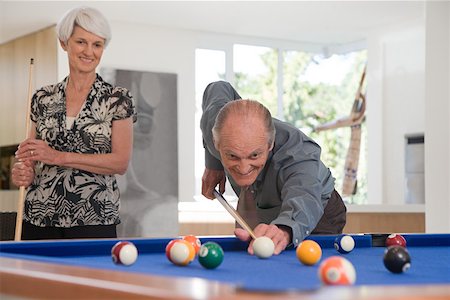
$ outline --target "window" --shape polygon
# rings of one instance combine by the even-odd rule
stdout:
[[[322,160],[331,170],[336,180],[335,187],[341,193],[344,175],[344,166],[351,137],[351,129],[347,127],[332,129],[320,132],[313,132],[314,127],[347,116],[351,113],[354,100],[367,57],[366,51],[360,51],[326,57],[322,55],[293,51],[284,51],[283,56],[283,96],[284,120],[293,124],[315,140],[322,148]],[[367,196],[367,184],[366,141],[367,133],[364,121],[361,127],[361,140],[356,194],[345,199],[348,203],[363,204]]]
[[[195,198],[199,198],[203,197],[201,194],[201,180],[204,169],[204,152],[202,140],[202,134],[200,128],[200,121],[202,113],[202,101],[203,93],[207,85],[211,82],[219,80],[224,80],[225,76],[225,51],[202,49],[196,49],[195,56],[195,68],[196,76],[195,80],[196,84],[196,91],[195,130]]]
[[[268,108],[274,116],[277,116],[277,81],[276,77],[277,73],[277,51],[271,48],[245,45],[234,45],[233,50],[233,67],[235,82],[235,87],[241,97],[251,99],[258,100]]]
[[[206,84],[217,79],[234,78],[233,84],[242,97],[258,100],[268,107],[273,116],[293,124],[317,141],[322,148],[322,159],[331,170],[336,180],[336,188],[339,192],[342,187],[345,161],[350,140],[350,128],[346,127],[320,132],[313,132],[315,126],[349,115],[367,57],[367,51],[359,51],[326,57],[321,54],[271,48],[251,45],[234,44],[232,56],[233,75],[227,76],[225,69],[227,57],[225,51],[198,49],[196,53],[196,79],[197,107],[196,124],[199,124],[201,116],[201,97]],[[363,122],[362,128],[357,190],[356,194],[345,200],[350,203],[363,204],[367,198],[366,139],[366,128]],[[204,167],[204,157],[200,130],[196,129],[199,135],[196,141],[196,193],[201,195],[201,178]]]

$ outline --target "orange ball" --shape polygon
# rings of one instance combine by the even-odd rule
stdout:
[[[185,240],[181,239],[176,239],[169,242],[166,247],[165,251],[167,257],[173,264],[181,266],[186,266],[194,260],[195,256],[195,250],[191,243]]]
[[[323,284],[328,285],[353,285],[356,280],[356,272],[354,267],[352,263],[346,259],[340,256],[333,256],[324,260],[319,266],[318,275]]]
[[[197,255],[201,246],[201,241],[196,236],[192,235],[188,235],[183,237],[183,239],[187,241],[193,245],[196,255]]]
[[[302,263],[306,265],[311,265],[309,266],[316,264],[321,258],[322,254],[322,250],[319,244],[316,242],[312,240],[305,240],[299,244],[296,249],[296,253],[298,260]]]

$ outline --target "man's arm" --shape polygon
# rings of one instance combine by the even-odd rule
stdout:
[[[307,142],[302,144],[297,153],[294,154],[290,161],[285,161],[285,164],[279,173],[278,185],[282,187],[281,192],[282,203],[279,215],[271,224],[286,226],[292,228],[292,243],[296,246],[313,231],[323,214],[327,201],[321,198],[324,189],[322,181],[328,181],[328,178],[323,179],[322,177],[326,176],[322,162],[320,160],[320,148],[314,143]],[[329,176],[331,175],[325,168]]]
[[[204,150],[205,148],[205,170],[202,179],[202,194],[206,197],[210,199],[214,198],[212,191],[218,185],[221,193],[223,193],[225,189],[225,175],[218,151],[215,148],[212,133],[212,129],[214,126],[216,117],[222,107],[227,103],[236,99],[240,99],[240,96],[228,82],[220,81],[209,84],[206,88],[203,97],[202,107],[203,111],[202,117],[200,125],[202,131]]]

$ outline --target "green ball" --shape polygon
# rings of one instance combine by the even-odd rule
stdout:
[[[218,244],[214,242],[205,242],[201,247],[198,253],[198,258],[199,262],[204,268],[211,269],[217,268],[222,262],[224,258],[224,252],[221,246]]]

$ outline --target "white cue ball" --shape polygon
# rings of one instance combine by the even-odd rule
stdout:
[[[131,265],[135,263],[137,259],[138,255],[138,253],[137,249],[134,245],[130,243],[123,246],[119,253],[119,257],[120,261],[123,265]]]
[[[270,238],[263,236],[255,239],[253,243],[253,250],[255,255],[260,258],[268,258],[272,256],[275,248],[275,246],[273,242]]]

